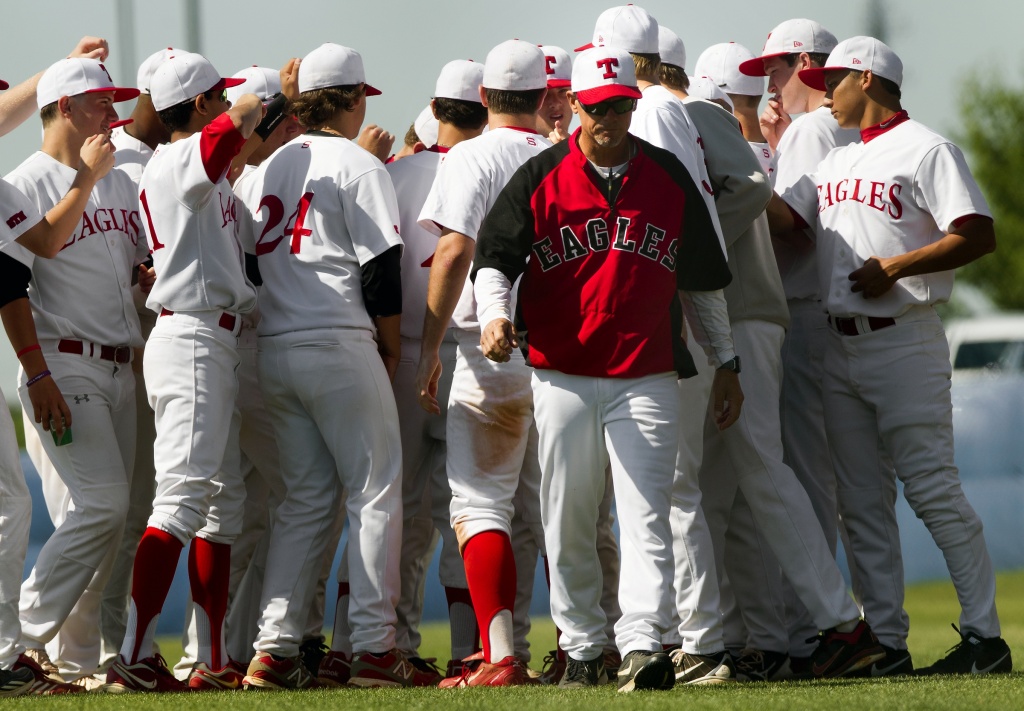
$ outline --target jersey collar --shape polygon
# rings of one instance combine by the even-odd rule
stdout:
[[[516,126],[506,125],[496,127],[499,129],[508,129],[531,134],[540,135],[538,131],[529,128]]]
[[[902,110],[885,121],[873,126],[861,130],[861,136],[862,140],[865,144],[910,119],[907,110]]]
[[[450,149],[450,147],[441,145],[435,144],[426,149],[428,151],[442,154],[446,154]]]

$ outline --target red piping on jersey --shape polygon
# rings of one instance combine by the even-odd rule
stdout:
[[[200,151],[205,171],[211,183],[216,184],[225,177],[232,161],[247,140],[234,125],[229,115],[225,113],[216,118],[202,130],[200,138]]]
[[[427,151],[441,154],[445,154],[450,151],[450,147],[436,144],[426,149]]]
[[[538,131],[529,128],[509,125],[497,127],[498,128],[502,128],[538,135],[540,135]]]
[[[887,120],[880,123],[861,130],[861,137],[863,142],[866,143],[896,127],[910,119],[907,111],[903,110],[895,114]]]

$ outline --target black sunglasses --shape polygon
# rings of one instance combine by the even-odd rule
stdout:
[[[621,115],[627,113],[636,109],[637,103],[637,99],[625,97],[627,98],[612,99],[593,104],[586,104],[580,103],[581,108],[588,114],[592,116],[604,116],[610,108],[617,114]]]

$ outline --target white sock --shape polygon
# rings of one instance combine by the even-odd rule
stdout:
[[[506,609],[498,612],[491,620],[488,631],[490,646],[490,656],[489,663],[496,663],[509,656],[514,656],[514,629],[512,612]]]

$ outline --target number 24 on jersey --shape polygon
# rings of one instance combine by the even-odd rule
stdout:
[[[259,205],[259,209],[267,208],[268,212],[265,226],[256,244],[256,255],[261,256],[274,251],[284,238],[290,236],[290,254],[297,254],[301,253],[301,245],[302,237],[311,235],[312,231],[304,226],[308,211],[314,197],[314,192],[306,192],[300,199],[294,210],[288,218],[282,231],[276,231],[283,219],[285,212],[284,204],[277,195],[268,194],[263,197]]]

